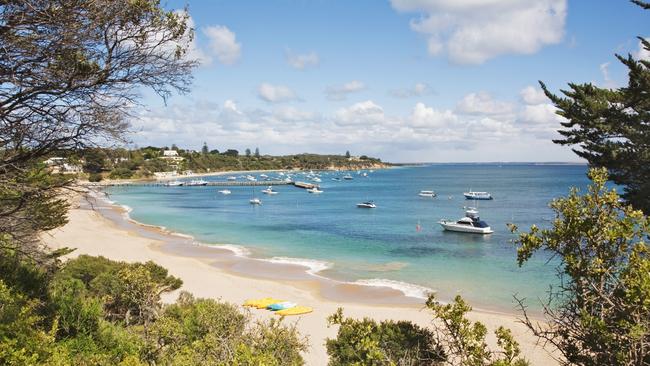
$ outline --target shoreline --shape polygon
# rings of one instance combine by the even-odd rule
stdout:
[[[327,327],[326,318],[342,306],[346,316],[358,318],[369,317],[379,320],[387,319],[412,321],[422,326],[431,326],[431,314],[423,308],[423,299],[410,303],[394,302],[395,298],[404,297],[398,290],[347,284],[331,287],[326,284],[331,280],[321,280],[305,271],[305,267],[293,264],[267,262],[238,255],[229,248],[195,244],[191,238],[182,234],[165,232],[158,227],[125,220],[125,211],[109,206],[83,207],[83,203],[70,210],[68,225],[43,235],[44,242],[53,249],[65,246],[77,248],[69,257],[74,257],[83,254],[104,256],[111,259],[131,262],[152,260],[168,269],[171,274],[182,279],[184,283],[181,289],[200,297],[214,298],[238,304],[249,298],[278,297],[315,308],[313,313],[284,319],[291,323],[295,322],[301,333],[309,338],[310,350],[304,355],[307,365],[324,365],[328,361],[323,341],[336,336],[336,329]],[[548,353],[536,344],[537,339],[511,314],[476,309],[467,316],[472,320],[483,322],[492,333],[500,325],[511,328],[522,349],[522,354],[535,365],[553,365],[557,364]],[[251,310],[251,315],[258,319],[267,319],[275,316],[267,311]],[[173,302],[179,291],[165,295],[163,302]],[[488,337],[488,343],[494,348],[494,337],[491,333]],[[122,219],[116,221],[111,219],[110,214]]]

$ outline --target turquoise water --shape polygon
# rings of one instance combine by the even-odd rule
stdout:
[[[291,186],[277,186],[278,195],[268,196],[259,192],[265,187],[229,187],[233,194],[225,196],[218,194],[219,187],[133,187],[108,189],[111,199],[132,208],[131,218],[144,223],[163,226],[172,231],[190,234],[203,243],[224,243],[240,245],[250,249],[254,256],[297,262],[303,259],[317,260],[309,263],[318,274],[339,280],[389,284],[403,289],[407,294],[418,296],[420,288],[406,286],[411,284],[436,290],[444,300],[460,293],[476,306],[507,311],[514,308],[513,294],[533,300],[546,297],[548,286],[555,281],[555,267],[544,254],[536,255],[523,269],[516,266],[516,251],[506,224],[514,221],[522,230],[533,224],[547,226],[553,215],[547,204],[554,198],[567,194],[571,186],[583,188],[588,184],[585,165],[552,165],[445,164],[377,170],[365,178],[355,173],[353,181],[332,181],[331,177],[341,177],[343,173],[321,172],[323,195],[313,195]],[[463,207],[471,204],[461,194],[470,189],[491,192],[495,200],[478,202],[481,218],[490,224],[495,233],[487,236],[446,232],[436,223],[442,218],[457,219],[464,215]],[[375,201],[378,207],[372,210],[355,208],[356,203],[369,199]],[[439,194],[436,199],[418,197],[419,190],[434,190]],[[250,205],[248,200],[254,195],[264,200],[262,206]],[[224,180],[226,176],[204,178],[208,180]],[[301,174],[296,180],[307,180]],[[419,222],[421,231],[415,230]]]

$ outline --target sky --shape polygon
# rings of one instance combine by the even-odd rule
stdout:
[[[552,143],[563,120],[538,86],[541,79],[554,93],[567,88],[567,82],[590,82],[602,87],[619,87],[627,84],[626,70],[615,57],[615,53],[650,59],[650,54],[641,48],[637,36],[650,37],[650,13],[624,0],[259,0],[187,1],[165,2],[166,9],[182,11],[186,4],[195,34],[187,57],[199,60],[190,94],[172,96],[166,103],[151,92],[143,91],[142,104],[132,118],[132,146],[177,146],[199,150],[205,141],[211,150],[258,148],[262,154],[328,153],[376,156],[389,162],[463,162],[580,161],[570,148]]]

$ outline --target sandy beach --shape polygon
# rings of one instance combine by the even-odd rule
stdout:
[[[342,306],[346,315],[357,318],[366,317],[377,319],[409,320],[424,326],[431,324],[431,313],[423,308],[422,300],[405,297],[396,289],[338,284],[308,274],[303,266],[278,264],[243,258],[228,250],[189,244],[187,238],[165,233],[156,228],[139,225],[119,218],[123,213],[118,208],[106,206],[95,206],[93,210],[83,205],[74,205],[69,214],[69,224],[43,235],[44,242],[52,248],[67,247],[76,248],[71,257],[83,254],[103,256],[115,260],[131,262],[151,260],[167,268],[171,274],[184,280],[181,290],[190,292],[198,297],[213,298],[239,304],[250,298],[273,297],[281,298],[314,308],[314,312],[306,315],[285,318],[289,322],[296,322],[298,330],[309,339],[310,349],[304,356],[308,365],[326,365],[327,357],[324,344],[327,337],[336,337],[336,328],[327,326],[326,318]],[[547,351],[536,345],[536,340],[517,319],[517,315],[483,311],[473,311],[469,317],[484,323],[492,333],[500,324],[510,328],[521,345],[523,355],[534,365],[557,365]],[[251,310],[252,316],[261,318],[278,316],[264,310]],[[165,296],[164,301],[173,302],[179,291]],[[496,341],[491,335],[488,341],[492,347]]]

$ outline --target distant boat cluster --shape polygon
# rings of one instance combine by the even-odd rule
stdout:
[[[494,232],[489,225],[479,217],[477,208],[473,207],[465,207],[465,216],[457,220],[450,220],[444,219],[438,222],[442,226],[444,230],[464,233],[483,234],[490,234]],[[259,180],[266,181],[286,182],[300,188],[304,188],[309,194],[318,195],[324,192],[317,183],[322,182],[322,174],[310,170],[309,172],[291,173],[279,172],[276,177],[270,177],[266,174],[259,174]],[[489,192],[481,191],[472,191],[471,188],[468,192],[464,192],[463,195],[467,200],[492,200],[493,198]],[[202,179],[187,181],[170,181],[166,185],[171,187],[184,186],[205,186],[209,183]],[[228,176],[226,180],[232,182],[236,181],[240,179],[244,181],[257,182],[258,177],[248,174],[239,176]],[[357,203],[355,207],[366,209],[373,209],[377,208],[377,204],[371,200],[367,200],[362,202]],[[437,198],[436,192],[432,190],[421,190],[417,195],[423,198]],[[332,181],[349,181],[355,179],[351,173],[347,173],[341,176],[336,176],[331,178]],[[269,185],[266,189],[261,190],[262,193],[269,196],[277,195],[279,192],[273,189],[273,185]],[[255,197],[254,190],[252,196],[248,202],[252,205],[262,205],[262,201],[259,197]],[[293,180],[299,175],[304,176],[304,179],[315,183],[298,182]],[[222,195],[230,195],[232,192],[226,188],[217,192]],[[358,171],[357,176],[364,178],[369,177],[368,172]],[[449,195],[448,200],[454,197]]]

